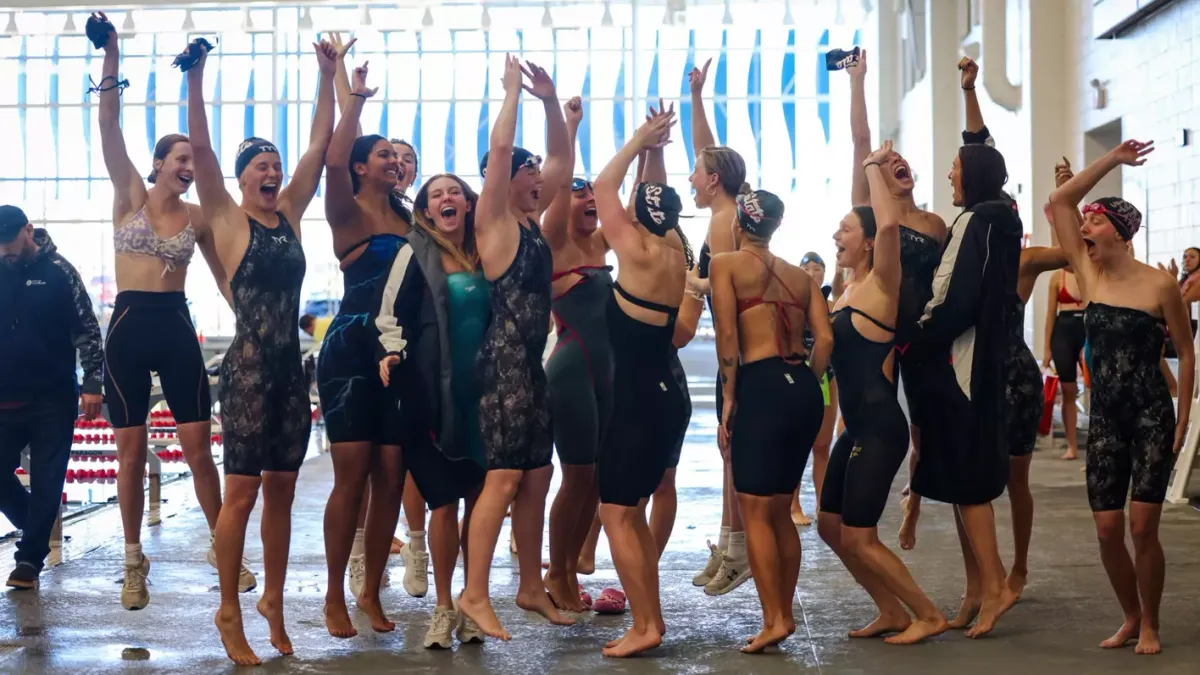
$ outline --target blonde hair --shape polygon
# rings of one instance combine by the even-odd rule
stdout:
[[[453,174],[444,173],[431,176],[419,190],[414,201],[413,221],[438,247],[448,254],[466,270],[471,271],[478,270],[480,263],[475,243],[474,230],[475,211],[478,201],[478,196],[465,181]],[[458,183],[471,207],[465,215],[463,245],[460,247],[437,229],[435,224],[424,214],[428,206],[428,195],[431,184],[441,178],[450,178]]]
[[[717,174],[720,186],[729,196],[734,197],[738,194],[748,192],[752,189],[746,181],[746,165],[744,160],[738,152],[726,146],[710,146],[701,150],[698,156],[704,160],[704,166],[707,172]]]

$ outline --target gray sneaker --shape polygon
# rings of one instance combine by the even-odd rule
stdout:
[[[751,570],[747,558],[735,559],[726,554],[722,554],[720,566],[717,572],[709,583],[705,585],[705,593],[710,596],[724,595],[735,589],[751,577]]]
[[[717,573],[720,567],[722,558],[722,552],[709,541],[708,545],[710,549],[710,556],[703,571],[694,577],[692,581],[694,586],[702,587],[707,585]]]

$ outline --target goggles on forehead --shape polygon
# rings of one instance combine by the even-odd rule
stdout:
[[[530,155],[517,169],[526,168],[536,168],[542,164],[543,158],[539,155]]]
[[[584,190],[585,188],[589,190],[594,190],[593,182],[580,178],[574,178],[571,184],[571,192],[578,192]]]
[[[800,264],[801,266],[806,265],[812,263],[816,263],[825,268],[825,263],[820,256],[815,254],[810,255],[806,255],[801,259]]]
[[[1084,206],[1082,210],[1083,214],[1095,213],[1099,215],[1108,215],[1112,214],[1103,204],[1096,202]]]

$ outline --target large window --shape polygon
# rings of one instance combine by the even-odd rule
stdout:
[[[782,0],[763,0],[754,4],[736,3],[730,24],[720,3],[693,6],[671,26],[664,23],[664,4],[641,3],[636,17],[629,4],[586,3],[552,7],[549,27],[542,2],[488,5],[489,31],[482,30],[480,5],[448,4],[422,9],[371,6],[369,27],[359,5],[302,7],[256,5],[248,13],[236,6],[188,10],[153,7],[110,16],[123,33],[121,74],[131,82],[123,97],[123,129],[132,160],[145,173],[157,137],[186,130],[184,79],[170,64],[192,33],[220,37],[205,80],[213,139],[233,193],[234,149],[249,134],[275,141],[290,171],[306,148],[318,74],[311,48],[317,30],[353,32],[358,39],[352,62],[370,61],[372,82],[381,89],[364,110],[364,130],[410,140],[420,153],[420,178],[451,170],[478,187],[478,164],[503,95],[498,83],[505,52],[517,52],[547,68],[557,80],[560,99],[579,94],[586,103],[577,156],[576,174],[593,178],[643,119],[646,105],[662,97],[682,112],[675,143],[667,147],[668,178],[685,197],[695,154],[689,134],[688,71],[712,58],[705,109],[719,141],[740,151],[747,162],[749,183],[780,193],[788,205],[788,220],[776,239],[780,254],[795,261],[809,248],[829,254],[834,226],[849,206],[848,79],[823,69],[823,52],[859,43],[858,16],[843,16],[828,3],[791,3],[789,26]],[[85,93],[103,58],[80,33],[85,14],[72,15],[78,30],[63,32],[67,13],[25,12],[16,17],[20,35],[0,37],[0,78],[15,85],[0,87],[0,125],[10,132],[0,168],[0,203],[20,204],[35,222],[44,223],[62,251],[79,268],[98,304],[110,305],[115,295],[111,239],[112,191],[101,159],[95,101]],[[309,300],[341,296],[342,285],[319,197],[304,218],[308,271],[304,292]],[[233,333],[233,320],[203,263],[193,265],[187,289],[199,331],[211,335]],[[526,96],[518,127],[518,143],[544,156],[544,119],[539,102]],[[707,212],[699,212],[685,227],[698,248],[707,224]]]

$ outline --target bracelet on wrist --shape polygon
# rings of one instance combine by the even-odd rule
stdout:
[[[863,165],[864,169],[871,166],[881,166],[882,164],[881,162],[875,161],[871,161],[873,162],[868,162]]]
[[[368,98],[368,95],[364,93],[356,92],[352,92],[351,94],[352,96],[359,97],[365,100]]]
[[[965,91],[974,91],[975,89],[975,87],[973,86],[971,87],[963,87],[961,88]]]

